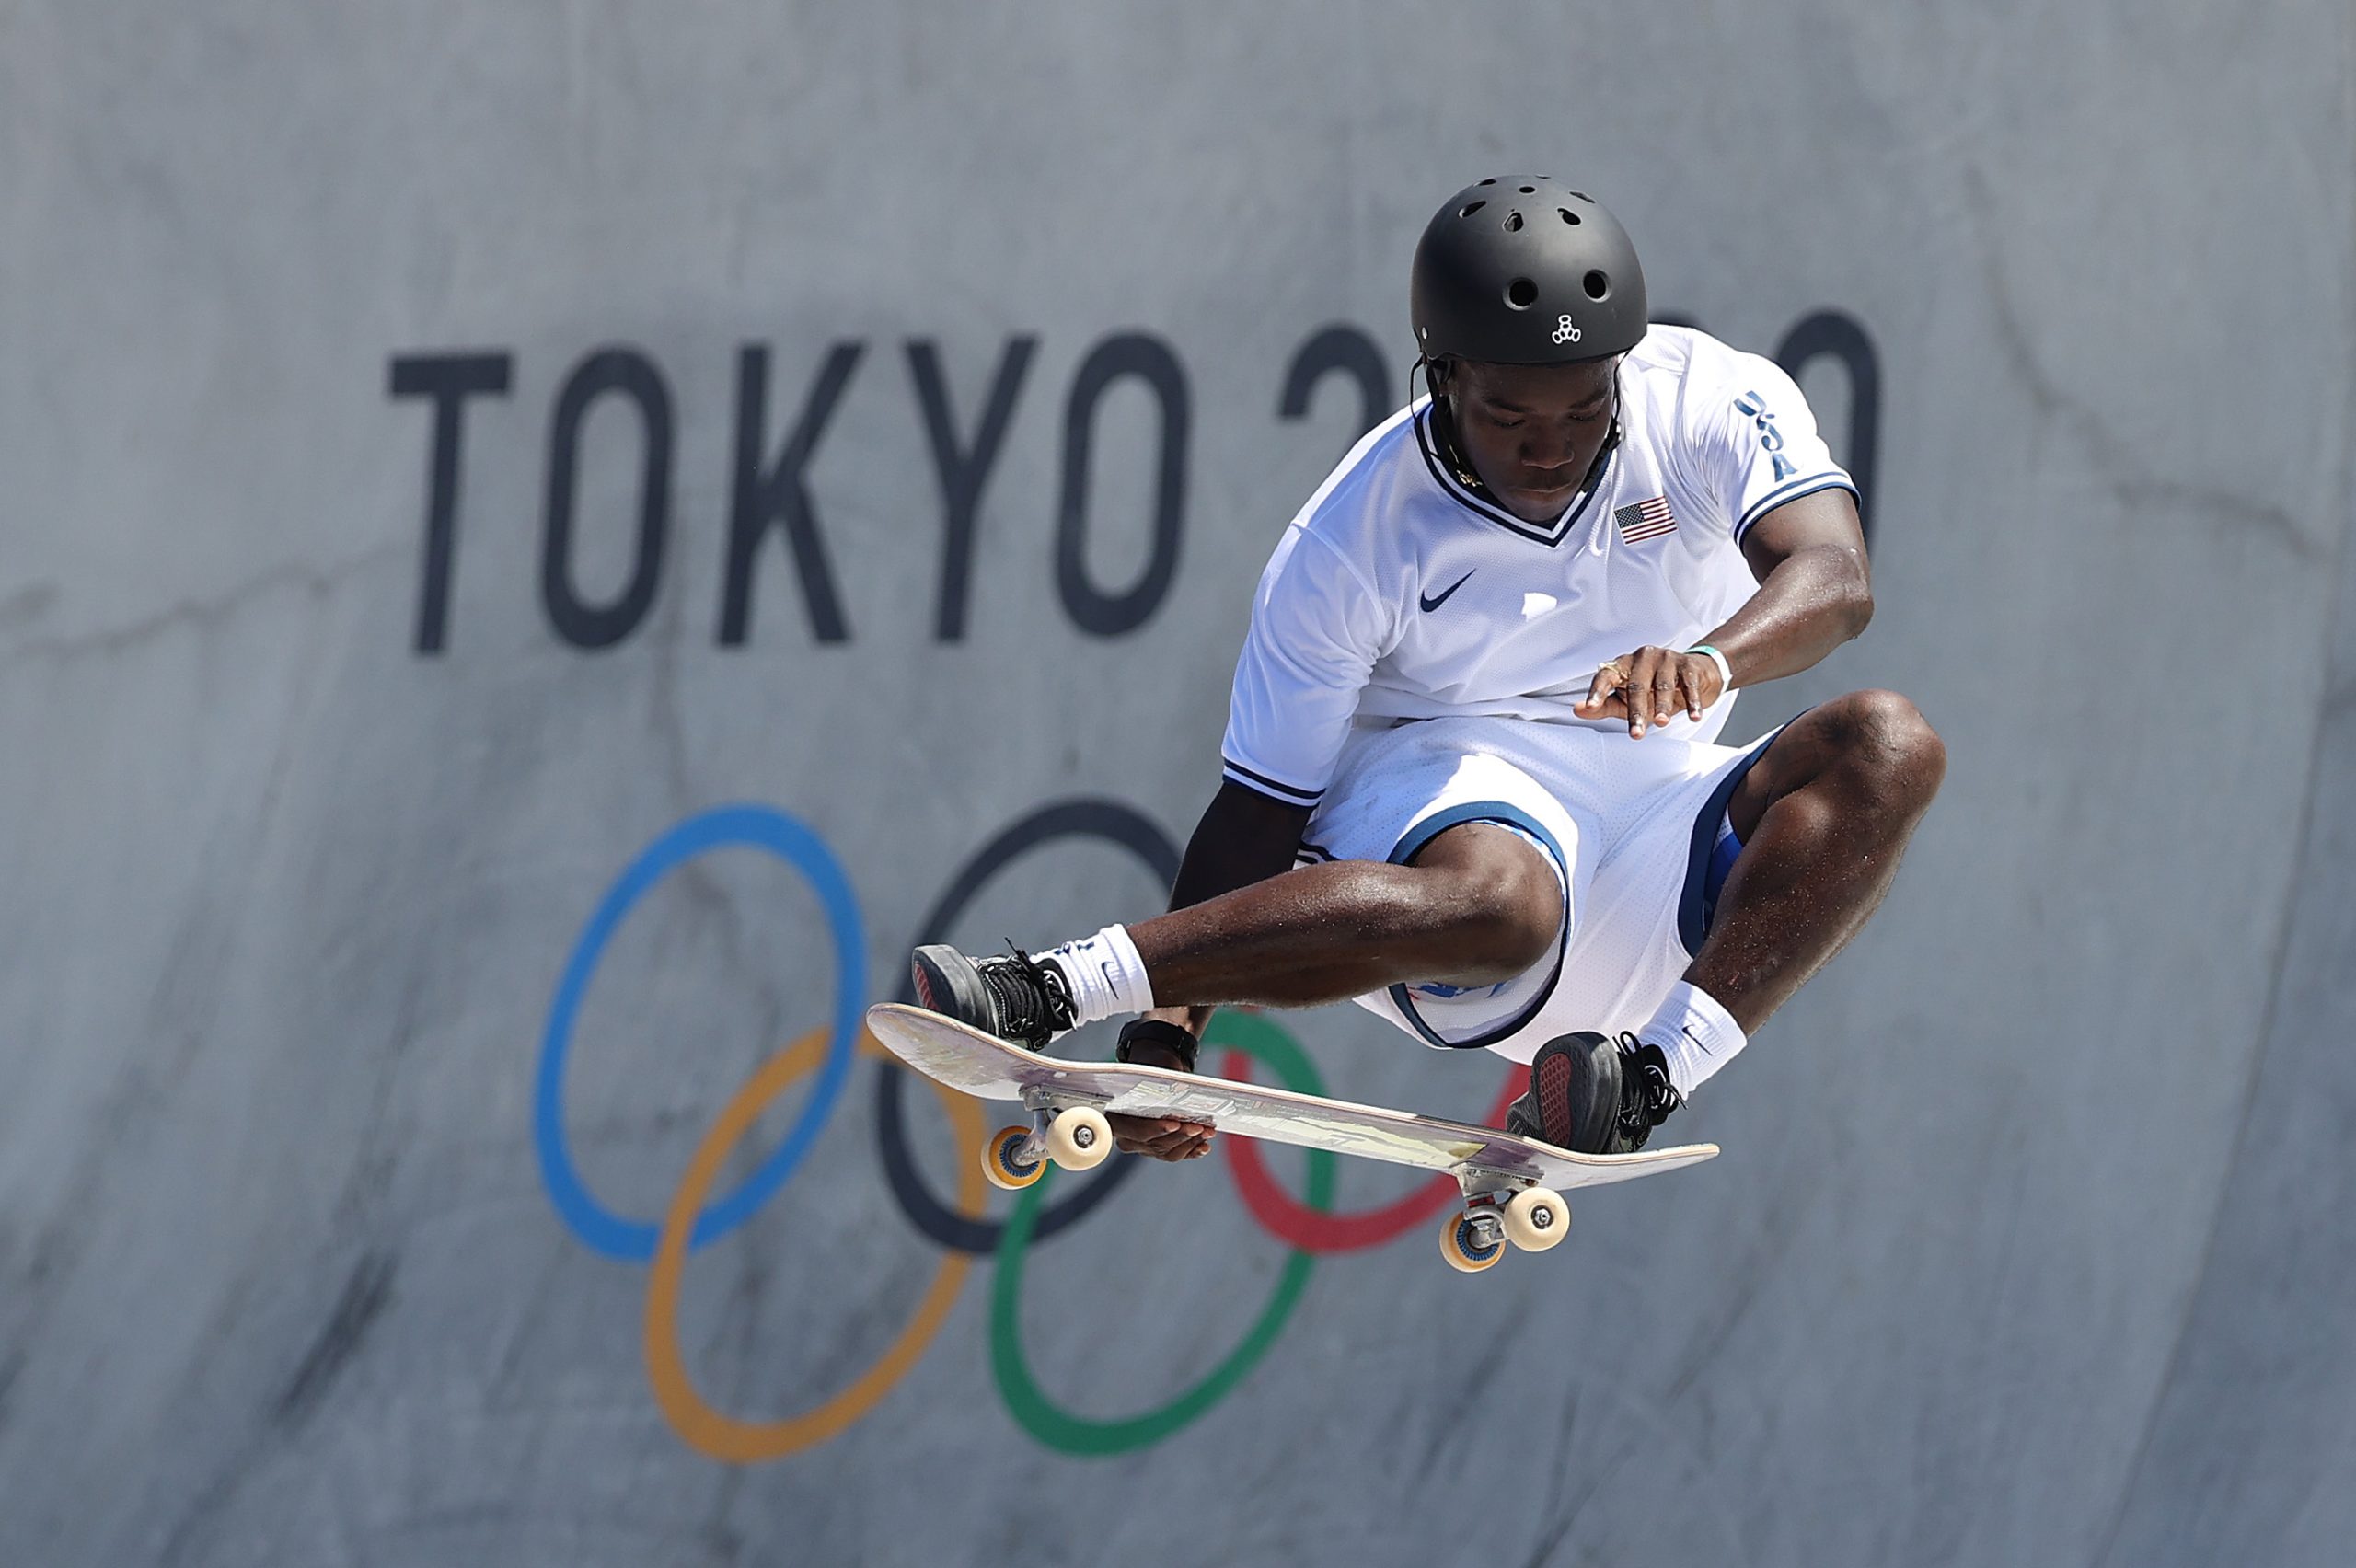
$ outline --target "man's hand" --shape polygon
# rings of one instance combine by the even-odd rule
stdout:
[[[1664,725],[1680,710],[1695,720],[1725,693],[1717,663],[1706,654],[1648,646],[1599,667],[1588,697],[1575,705],[1575,711],[1586,718],[1625,718],[1631,738],[1642,738],[1649,727]]]
[[[1216,1129],[1207,1124],[1168,1118],[1148,1118],[1112,1114],[1108,1115],[1118,1150],[1174,1162],[1199,1157],[1207,1153]],[[1153,1032],[1136,1033],[1134,1026],[1123,1032],[1123,1055],[1127,1064],[1185,1071],[1192,1071],[1179,1047],[1185,1043],[1182,1035],[1177,1044],[1153,1038]],[[1187,1009],[1157,1009],[1140,1019],[1173,1026],[1192,1036],[1195,1032]]]
[[[1108,1118],[1120,1151],[1175,1162],[1206,1156],[1216,1130],[1209,1125],[1164,1118],[1150,1119],[1111,1113]]]

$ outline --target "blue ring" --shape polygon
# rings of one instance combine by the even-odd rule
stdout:
[[[810,1149],[848,1079],[864,1012],[865,942],[857,896],[840,866],[818,835],[795,818],[767,805],[739,804],[716,807],[683,820],[646,847],[612,885],[581,933],[557,986],[542,1040],[535,1089],[534,1132],[540,1170],[550,1198],[564,1222],[594,1251],[626,1262],[652,1259],[660,1229],[658,1221],[628,1219],[608,1210],[586,1189],[572,1161],[564,1134],[561,1100],[565,1062],[580,1004],[607,942],[635,903],[665,873],[695,856],[720,847],[748,846],[767,849],[794,866],[807,879],[826,909],[837,962],[834,1026],[825,1064],[801,1115],[780,1147],[731,1194],[706,1206],[690,1234],[690,1250],[702,1248],[745,1221],[784,1182]]]

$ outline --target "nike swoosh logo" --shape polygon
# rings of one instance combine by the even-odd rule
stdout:
[[[1680,1025],[1680,1032],[1685,1037],[1706,1055],[1715,1056],[1704,1043],[1693,1032],[1689,1025]]]
[[[1470,571],[1437,596],[1419,596],[1420,608],[1426,612],[1436,610],[1456,593],[1473,573]]]

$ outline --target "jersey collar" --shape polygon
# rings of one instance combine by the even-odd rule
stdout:
[[[1559,546],[1576,528],[1603,489],[1623,438],[1623,426],[1616,411],[1611,430],[1593,461],[1582,487],[1561,516],[1550,524],[1530,524],[1500,507],[1475,476],[1449,460],[1454,454],[1441,450],[1444,432],[1431,427],[1438,418],[1438,398],[1426,397],[1424,407],[1411,420],[1425,465],[1442,491],[1474,513],[1519,536],[1552,547]]]

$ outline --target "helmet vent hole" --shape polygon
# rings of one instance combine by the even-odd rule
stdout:
[[[1481,179],[1478,184],[1484,187],[1497,183],[1494,178]]]
[[[1469,218],[1486,205],[1485,201],[1475,201],[1459,209],[1459,218]]]
[[[1578,215],[1566,209],[1558,209],[1559,215],[1566,225],[1576,226],[1582,222]]]
[[[1518,188],[1519,192],[1525,194],[1535,193],[1535,187],[1529,185],[1522,185]]]
[[[1574,190],[1569,193],[1579,201],[1592,204],[1592,198],[1584,192]]]
[[[1508,283],[1506,292],[1506,300],[1509,306],[1516,309],[1526,309],[1535,304],[1538,296],[1537,285],[1531,279],[1525,277],[1517,277]]]
[[[1610,291],[1610,282],[1606,273],[1600,270],[1591,270],[1586,273],[1583,282],[1585,291],[1591,299],[1600,301],[1607,297]]]
[[[1508,232],[1515,232],[1523,228],[1523,219],[1517,210],[1507,214],[1503,226]]]

